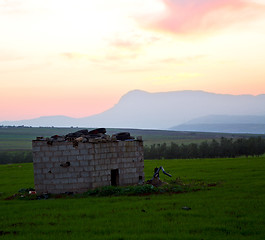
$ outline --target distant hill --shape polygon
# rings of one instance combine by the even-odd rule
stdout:
[[[209,116],[205,116],[198,118],[193,119],[185,123],[186,124],[265,124],[265,115],[258,116],[254,115],[207,115]]]
[[[187,122],[187,123],[172,127],[171,130],[182,131],[208,132],[232,133],[246,133],[261,134],[265,134],[265,116],[242,116],[214,115],[211,115],[197,118]]]
[[[22,125],[29,126],[43,126],[66,127],[72,126],[77,127],[93,127],[124,128],[157,129],[167,129],[185,123],[194,119],[209,115],[265,115],[265,95],[251,96],[253,95],[227,95],[211,93],[200,91],[178,91],[170,92],[150,93],[139,90],[134,90],[124,95],[116,105],[103,113],[83,118],[72,118],[61,116],[57,116],[43,117],[34,119],[17,121],[12,121],[1,122],[0,125],[13,125],[18,126]]]

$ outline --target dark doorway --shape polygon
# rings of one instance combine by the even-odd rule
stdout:
[[[114,186],[118,186],[119,184],[119,169],[112,169],[111,172],[111,185]]]

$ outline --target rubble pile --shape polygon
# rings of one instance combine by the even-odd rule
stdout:
[[[69,133],[63,136],[55,135],[46,138],[42,137],[37,137],[36,140],[41,141],[47,141],[47,145],[51,145],[55,142],[73,142],[73,147],[78,146],[79,141],[80,142],[84,143],[88,142],[92,143],[101,142],[105,142],[126,141],[134,141],[135,137],[131,136],[129,132],[122,132],[114,134],[111,136],[107,134],[106,133],[106,129],[104,128],[100,128],[89,131],[86,129],[80,130],[73,133]],[[142,141],[142,137],[137,137],[136,141]]]

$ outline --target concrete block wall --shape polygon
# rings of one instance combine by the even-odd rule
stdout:
[[[139,182],[144,181],[144,166],[143,145],[143,141],[122,141],[102,142],[90,143],[92,142],[80,143],[74,147],[72,142],[55,142],[49,146],[46,141],[33,140],[32,145],[34,172],[34,180],[37,193],[60,193],[71,192],[78,193],[99,187],[113,185],[118,185],[122,186],[138,184]]]

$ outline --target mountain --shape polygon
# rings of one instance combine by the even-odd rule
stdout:
[[[0,122],[0,125],[8,126],[7,125],[11,126],[15,125],[16,126],[22,126],[22,125],[26,126],[39,127],[39,126],[44,127],[49,127],[54,126],[65,127],[76,126],[78,123],[79,118],[73,118],[65,116],[59,116],[61,115],[57,116],[44,116],[37,118],[25,120],[15,121],[8,121]]]
[[[238,116],[230,115],[210,115],[194,119],[183,124],[178,125],[171,128],[171,130],[182,131],[210,132],[234,133],[246,133],[261,134],[265,134],[265,116],[243,115],[244,116],[236,115]]]
[[[151,93],[139,90],[134,90],[125,94],[115,106],[102,113],[83,118],[72,118],[61,116],[42,117],[35,119],[10,122],[2,122],[0,125],[14,125],[37,126],[60,126],[98,127],[119,128],[135,128],[158,129],[167,129],[173,126],[183,124],[194,119],[209,115],[265,115],[265,95],[251,96],[253,95],[229,95],[210,93],[202,91],[179,91],[167,92]]]
[[[207,115],[209,116],[204,116],[199,118],[193,119],[189,121],[182,125],[202,124],[265,124],[265,115],[260,116],[252,115]]]

